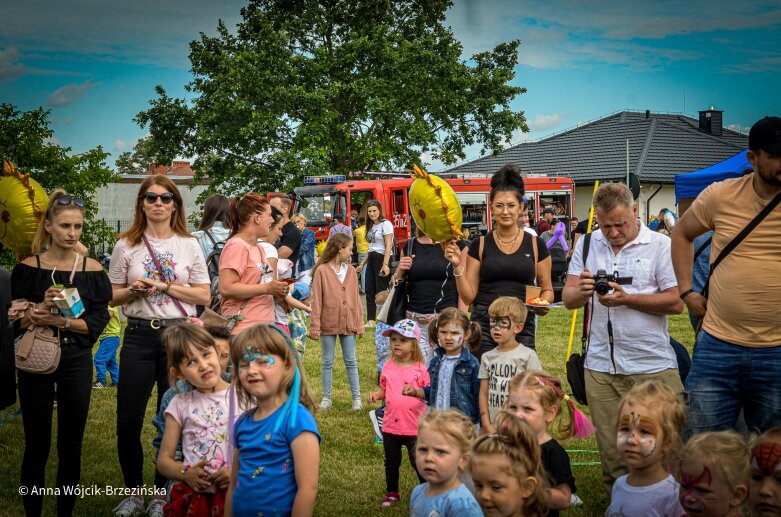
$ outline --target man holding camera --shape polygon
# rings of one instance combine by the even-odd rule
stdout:
[[[595,216],[599,221],[599,230],[591,234],[587,259],[583,260],[585,238],[579,239],[572,257],[562,298],[566,307],[573,309],[591,303],[589,339],[585,362],[585,386],[593,421],[596,427],[605,486],[610,493],[614,480],[627,472],[616,446],[615,431],[618,401],[636,384],[651,379],[662,381],[677,391],[682,391],[675,352],[671,346],[668,331],[668,315],[681,313],[683,309],[671,261],[671,245],[669,237],[649,230],[638,218],[638,206],[626,184],[608,183],[600,186],[594,197]]]

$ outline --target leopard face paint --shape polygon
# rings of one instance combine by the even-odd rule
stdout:
[[[760,470],[765,477],[772,476],[774,472],[781,469],[781,443],[769,442],[761,442],[754,447],[752,451],[752,467]]]
[[[619,423],[617,435],[617,447],[620,453],[629,452],[638,453],[644,457],[650,457],[655,452],[657,445],[657,440],[659,433],[657,423],[652,418],[632,412],[621,416]]]

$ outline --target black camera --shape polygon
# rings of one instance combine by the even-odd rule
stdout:
[[[633,278],[631,277],[620,277],[617,271],[611,275],[607,274],[605,270],[601,269],[597,271],[595,278],[595,291],[600,295],[606,295],[611,289],[608,282],[613,282],[622,285],[631,285]]]

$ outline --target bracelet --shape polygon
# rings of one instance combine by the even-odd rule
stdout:
[[[193,466],[190,464],[183,464],[183,466],[180,472],[182,479],[184,479],[185,473]]]
[[[463,266],[459,266],[461,267],[461,273],[458,273],[458,275],[455,268],[453,271],[454,278],[455,277],[459,277],[464,275],[465,269]]]
[[[167,280],[164,282],[166,283],[166,287],[161,291],[166,294],[167,294],[171,287],[173,281]]]
[[[690,289],[684,292],[685,293],[680,294],[680,299],[682,299],[682,300],[687,296],[695,291],[694,289]]]

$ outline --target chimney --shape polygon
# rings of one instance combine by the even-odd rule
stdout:
[[[714,136],[722,136],[723,122],[723,111],[717,110],[712,106],[707,110],[699,111],[699,130]]]
[[[646,110],[645,113],[645,118],[648,119],[650,118],[650,110]]]

